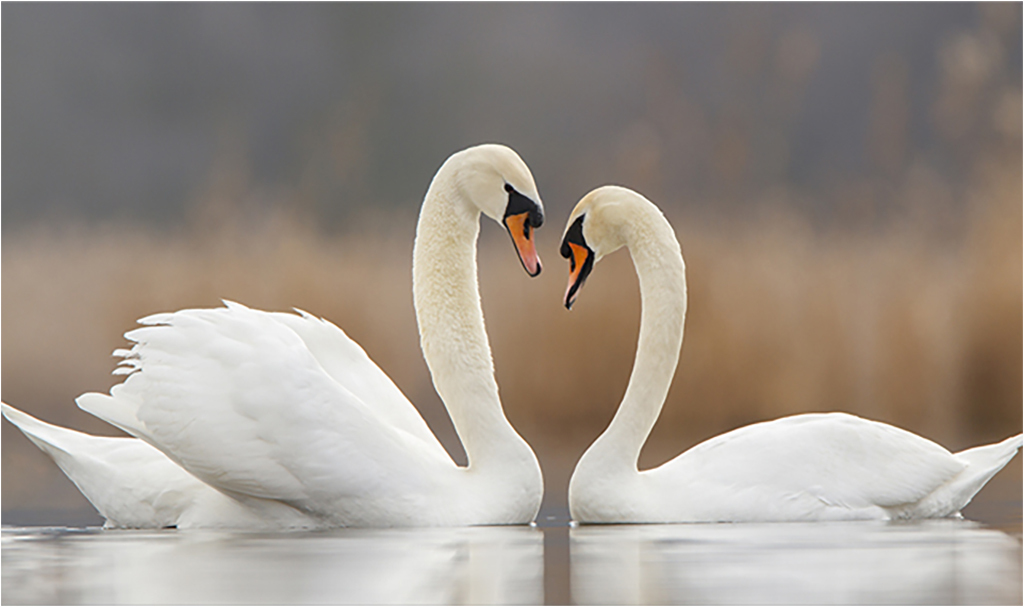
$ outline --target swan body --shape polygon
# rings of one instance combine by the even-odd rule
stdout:
[[[533,451],[509,424],[501,408],[478,294],[475,246],[482,212],[507,226],[528,274],[541,271],[531,235],[544,216],[531,173],[515,152],[501,145],[482,145],[452,155],[438,171],[425,197],[417,229],[413,265],[414,299],[423,350],[434,381],[468,454],[468,467],[457,466],[407,398],[352,339],[334,324],[307,314],[265,312],[227,301],[222,308],[184,310],[142,318],[141,327],[125,335],[135,346],[118,352],[126,379],[106,394],[88,393],[76,399],[80,408],[129,433],[133,438],[96,437],[46,424],[5,404],[2,413],[54,460],[105,518],[109,527],[167,527],[318,528],[348,526],[438,526],[529,523],[538,512],[543,490],[541,472]]]
[[[893,426],[842,413],[810,413],[753,424],[709,439],[655,469],[638,471],[639,453],[659,415],[678,362],[686,310],[685,265],[673,229],[656,206],[633,190],[608,185],[586,195],[571,214],[562,245],[562,255],[570,260],[570,277],[564,303],[570,308],[595,262],[622,247],[628,247],[638,274],[642,299],[641,329],[633,371],[622,402],[609,426],[581,457],[569,482],[569,505],[572,519],[585,523],[643,523],[902,519],[958,516],[960,510],[1022,447],[1020,433],[999,443],[952,453],[934,442]]]

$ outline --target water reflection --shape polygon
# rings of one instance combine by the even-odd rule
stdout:
[[[532,528],[520,527],[408,530],[342,530],[318,533],[264,534],[206,531],[131,531],[53,528],[2,528],[2,591],[4,604],[537,604],[571,601],[586,604],[872,604],[1022,604],[1020,539],[970,522],[943,520],[907,524],[863,523],[603,526]]]
[[[84,604],[220,604],[536,604],[543,603],[543,534],[529,527],[491,527],[414,530],[342,530],[320,533],[286,534],[260,534],[206,531],[115,531],[4,527],[2,538],[2,587],[4,604]]]
[[[908,524],[872,522],[798,524],[584,526],[570,530],[571,590],[574,603],[599,604],[1021,604],[1021,545],[1004,533],[966,521],[940,520]]]

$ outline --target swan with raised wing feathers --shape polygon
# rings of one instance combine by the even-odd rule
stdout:
[[[802,414],[750,425],[709,439],[655,469],[638,471],[638,457],[665,401],[677,364],[683,337],[686,302],[685,265],[673,229],[657,207],[641,195],[623,187],[605,186],[588,193],[570,214],[560,254],[570,260],[570,277],[563,304],[570,309],[593,266],[604,256],[624,247],[630,251],[639,280],[642,302],[640,333],[633,370],[625,395],[611,423],[580,458],[569,483],[569,505],[572,519],[585,523],[641,523],[893,519],[958,516],[961,509],[1021,449],[1022,435],[953,454],[938,444],[898,428],[843,413]]]
[[[47,424],[5,404],[2,413],[60,466],[112,527],[168,527],[321,528],[343,526],[440,526],[529,523],[537,515],[543,492],[541,471],[533,451],[506,419],[499,398],[477,285],[476,244],[481,213],[506,226],[527,272],[534,277],[541,271],[532,233],[543,222],[543,209],[532,175],[517,153],[506,147],[489,143],[453,154],[437,172],[425,196],[418,222],[413,257],[413,292],[422,348],[433,380],[466,451],[469,466],[458,467],[402,392],[340,328],[308,314],[263,312],[228,302],[221,308],[184,310],[142,318],[142,327],[125,334],[135,346],[118,352],[126,379],[107,394],[87,393],[77,399],[78,406],[136,438],[96,437]]]

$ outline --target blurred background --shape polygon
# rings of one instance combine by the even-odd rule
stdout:
[[[576,201],[593,187],[613,182],[634,188],[661,206],[679,234],[688,266],[690,309],[679,373],[640,465],[654,466],[710,436],[750,423],[799,412],[841,410],[899,425],[957,450],[1022,431],[1022,19],[1020,3],[804,4],[16,4],[3,5],[2,33],[2,398],[45,420],[104,435],[118,432],[75,408],[76,395],[113,386],[114,351],[140,316],[185,307],[218,305],[222,297],[271,310],[306,309],[343,327],[411,399],[458,461],[465,460],[420,354],[411,298],[411,252],[418,206],[433,174],[451,152],[493,140],[513,146],[532,168],[548,215],[537,242],[546,270],[536,280],[526,277],[503,230],[485,220],[480,239],[481,290],[501,393],[509,419],[538,452],[547,480],[546,508],[562,508],[573,463],[610,420],[629,379],[639,320],[639,295],[630,260],[624,251],[599,264],[571,314],[560,305],[568,268],[556,252],[564,221]],[[2,504],[4,523],[99,523],[99,517],[49,460],[6,422],[2,424]],[[1020,521],[1020,456],[982,494],[1009,504]]]

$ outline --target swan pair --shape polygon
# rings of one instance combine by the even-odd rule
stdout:
[[[443,526],[528,523],[536,517],[544,491],[541,471],[533,451],[506,420],[499,398],[477,287],[476,248],[481,213],[506,226],[528,275],[542,271],[532,234],[543,222],[544,210],[530,171],[516,153],[501,145],[481,145],[453,154],[436,173],[423,202],[414,246],[413,291],[422,349],[434,382],[467,454],[468,466],[457,466],[401,391],[341,329],[309,314],[269,313],[228,302],[224,308],[187,310],[143,318],[142,327],[125,335],[135,346],[118,352],[126,380],[107,395],[90,393],[77,398],[79,407],[129,433],[133,438],[97,437],[47,424],[5,404],[2,413],[56,462],[108,522],[115,527],[233,527],[267,529],[355,526]],[[571,265],[564,305],[570,308],[597,260],[627,246],[639,274],[643,311],[635,364],[625,396],[613,421],[581,458],[569,484],[571,517],[580,522],[674,522],[937,517],[955,515],[1021,447],[1021,436],[956,454],[904,430],[842,414],[807,414],[756,424],[713,438],[654,470],[637,471],[638,454],[659,414],[679,359],[686,305],[685,265],[672,228],[652,202],[625,188],[606,186],[586,195],[572,212],[560,249]]]

